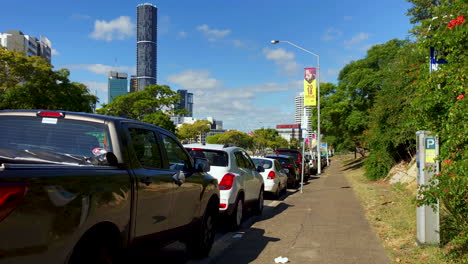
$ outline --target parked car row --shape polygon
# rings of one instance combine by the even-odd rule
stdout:
[[[10,110],[0,112],[0,238],[0,263],[107,263],[122,258],[125,249],[151,241],[154,245],[163,246],[178,240],[186,244],[187,252],[194,257],[203,257],[209,255],[218,223],[234,230],[240,226],[247,208],[260,215],[263,211],[265,191],[277,198],[289,187],[296,188],[300,186],[303,158],[305,182],[313,171],[306,159],[299,150],[279,149],[275,154],[251,158],[243,148],[213,144],[192,144],[182,145],[172,133],[153,125],[118,117],[62,111]]]

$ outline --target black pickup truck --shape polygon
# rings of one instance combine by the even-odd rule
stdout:
[[[57,111],[10,110],[0,112],[0,263],[115,263],[123,259],[124,249],[140,245],[163,246],[180,239],[187,245],[187,251],[198,258],[208,255],[214,240],[215,223],[219,209],[219,190],[217,180],[208,174],[209,164],[205,159],[192,159],[173,134],[156,126],[128,119],[92,114]]]

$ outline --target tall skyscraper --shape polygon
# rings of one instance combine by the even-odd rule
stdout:
[[[23,34],[21,31],[15,30],[8,30],[8,33],[0,33],[0,46],[6,47],[9,50],[13,51],[22,52],[28,56],[39,56],[45,59],[50,63],[51,61],[51,43],[46,37],[42,36],[38,39],[35,37]]]
[[[127,74],[125,73],[121,73],[113,71],[110,71],[108,75],[108,103],[112,102],[117,96],[124,95],[128,93],[127,86]]]
[[[295,97],[295,122],[296,124],[300,124],[302,129],[306,129],[310,135],[312,131],[311,130],[311,122],[310,118],[311,114],[311,107],[309,106],[304,107],[304,97],[303,93],[301,93]]]
[[[157,7],[148,3],[137,5],[137,68],[138,90],[142,90],[147,86],[157,83]]]
[[[193,93],[188,93],[188,91],[186,90],[177,90],[177,92],[180,96],[181,98],[176,106],[176,109],[180,110],[185,109],[188,111],[188,114],[182,115],[185,117],[193,117]]]

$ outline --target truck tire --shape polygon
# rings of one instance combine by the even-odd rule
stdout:
[[[218,206],[219,202],[211,200],[215,202],[210,202],[201,220],[200,224],[196,229],[191,239],[185,243],[188,254],[193,258],[200,259],[208,256],[213,244],[216,231],[216,220],[218,217],[218,213],[219,211]]]
[[[107,264],[118,263],[118,256],[120,249],[119,238],[115,239],[114,236],[111,236],[106,233],[95,233],[93,234],[88,234],[79,241],[75,247],[71,256],[68,262],[70,264],[79,264],[83,263],[98,264]]]

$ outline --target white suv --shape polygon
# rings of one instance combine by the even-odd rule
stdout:
[[[246,205],[253,205],[253,208],[257,214],[261,214],[263,207],[263,200],[264,184],[263,177],[258,173],[265,170],[262,168],[256,168],[250,157],[243,148],[235,147],[230,147],[218,144],[186,144],[184,146],[189,152],[192,157],[196,157],[207,158],[210,163],[210,169],[209,174],[218,179],[220,192],[220,206],[219,204],[220,213],[228,217],[229,224],[233,229],[237,229],[240,225],[243,217],[243,213]]]

